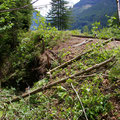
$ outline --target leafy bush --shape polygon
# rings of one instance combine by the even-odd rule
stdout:
[[[101,26],[100,22],[96,22],[94,23],[92,28],[92,32],[94,35],[97,34],[97,37],[102,38],[112,38],[110,37],[116,38],[120,38],[120,33],[119,35],[120,31],[120,28],[118,24],[117,19],[116,17],[109,17],[108,22],[108,26],[103,28],[101,28]]]
[[[9,73],[7,73],[5,74],[3,79],[6,79],[9,85],[19,86],[19,89],[21,85],[25,87],[27,87],[29,83],[30,85],[34,83],[33,82],[38,80],[39,78],[40,80],[40,75],[38,74],[44,74],[40,72],[42,71],[37,70],[33,70],[38,67],[39,67],[43,64],[44,64],[42,60],[41,62],[41,55],[44,51],[42,50],[49,48],[51,48],[63,40],[68,39],[69,35],[69,33],[62,31],[58,31],[55,27],[51,27],[47,25],[44,18],[39,18],[41,23],[37,29],[38,30],[33,31],[29,31],[20,35],[21,37],[19,41],[19,44],[13,52],[12,52],[10,56],[9,61],[11,65],[8,69],[9,69]]]

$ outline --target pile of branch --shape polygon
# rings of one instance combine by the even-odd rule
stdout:
[[[115,58],[115,56],[114,56],[109,59],[105,61],[100,63],[88,68],[85,70],[72,75],[68,77],[66,77],[62,79],[55,82],[50,83],[47,85],[41,88],[39,88],[33,91],[26,93],[25,93],[19,97],[16,97],[11,100],[12,101],[8,101],[5,103],[11,104],[9,103],[21,100],[21,98],[24,98],[37,93],[40,92],[41,92],[45,90],[50,89],[52,87],[58,85],[56,84],[65,83],[68,79],[72,79],[78,76],[81,78],[83,78],[91,76],[92,75],[87,76],[89,75],[85,76],[84,74],[88,73],[96,69],[100,69],[98,68],[102,67],[108,63],[113,61]],[[70,64],[71,64],[75,61],[79,60],[82,56],[93,51],[93,49],[91,49],[86,52],[81,54],[65,63],[49,71],[48,74],[50,74],[56,70],[60,68],[63,68],[69,65]],[[104,42],[103,41],[103,45],[105,45],[114,39],[110,39],[108,40]],[[100,46],[99,44],[98,46]]]
[[[48,72],[46,73],[49,75],[55,71],[61,68],[64,68],[73,63],[73,62],[78,60],[82,58],[81,57],[87,54],[88,53],[92,52],[94,50],[92,49],[88,50],[88,51],[83,53],[72,59],[66,62],[55,68],[54,68]]]
[[[91,49],[89,50],[88,51],[83,53],[72,59],[64,63],[59,66],[58,66],[55,68],[54,68],[46,73],[49,75],[52,75],[50,74],[57,70],[61,68],[64,68],[73,63],[73,62],[81,59],[81,57],[93,51],[95,49]],[[104,45],[105,45],[110,42],[113,41],[113,38],[110,38],[110,39],[102,43]],[[100,45],[97,45],[98,48]]]
[[[88,68],[85,70],[72,75],[68,77],[66,77],[60,80],[49,84],[41,88],[39,88],[33,91],[28,93],[24,93],[21,97],[16,97],[11,100],[12,101],[7,101],[6,103],[10,104],[12,102],[18,101],[22,99],[20,98],[24,98],[37,93],[40,92],[44,91],[45,90],[50,89],[52,87],[58,85],[56,84],[65,83],[68,79],[72,79],[76,77],[77,76],[84,75],[82,74],[88,73],[95,69],[97,69],[105,65],[110,62],[112,62],[115,58],[115,56],[114,56],[109,59],[105,61],[100,63]]]

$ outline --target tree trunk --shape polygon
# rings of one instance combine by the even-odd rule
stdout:
[[[115,0],[117,1],[117,8],[118,14],[119,24],[120,22],[120,4],[119,0]]]

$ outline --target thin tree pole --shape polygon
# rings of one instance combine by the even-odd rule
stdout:
[[[119,0],[115,0],[117,1],[117,8],[118,14],[119,24],[120,22],[120,4]]]
[[[58,0],[58,30],[60,30],[60,5],[59,7],[60,3],[60,0]]]
[[[79,101],[82,107],[86,120],[88,120],[88,118],[84,107],[81,99],[78,93],[74,87],[72,83],[71,84],[71,85],[73,89],[76,94]]]

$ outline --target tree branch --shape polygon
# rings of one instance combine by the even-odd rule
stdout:
[[[73,63],[73,62],[78,60],[82,58],[81,57],[87,54],[88,53],[92,52],[94,49],[92,49],[88,50],[88,51],[83,53],[72,59],[64,63],[59,66],[58,66],[47,72],[48,76],[49,75],[53,72],[57,70],[57,69],[64,68],[69,65]],[[113,40],[113,38],[110,38],[110,39],[102,43],[104,45],[105,45]],[[100,45],[97,45],[98,48]]]
[[[91,40],[86,40],[81,43],[73,45],[73,47],[78,47],[86,44],[93,41],[94,40],[89,39]]]
[[[63,79],[49,84],[41,88],[39,88],[33,91],[28,93],[24,93],[21,97],[24,98],[30,95],[37,94],[35,93],[41,92],[45,90],[49,89],[54,86],[61,83],[65,83],[68,79],[72,79],[77,76],[79,76],[85,73],[87,73],[95,69],[97,69],[101,67],[114,60],[115,58],[115,56],[114,56],[109,59],[105,61],[95,65],[85,70],[72,75],[68,77],[63,78]],[[16,97],[12,99],[11,102],[19,101],[21,98],[19,97]],[[9,104],[10,104],[10,101],[5,102]]]
[[[59,66],[54,68],[48,72],[46,73],[49,75],[53,72],[57,70],[57,69],[64,68],[69,65],[73,63],[73,62],[78,60],[81,59],[82,56],[93,51],[92,50],[91,48],[89,51],[83,53],[72,59],[64,63]]]
[[[86,115],[85,109],[82,102],[78,93],[74,87],[72,83],[71,84],[71,85],[73,89],[76,94],[79,101],[82,107],[86,120],[88,120],[87,113]]]
[[[31,3],[24,6],[18,8],[14,8],[10,9],[0,10],[0,13],[8,12],[15,11],[29,7],[31,5],[32,5],[38,1],[40,0],[35,0],[35,1]]]

